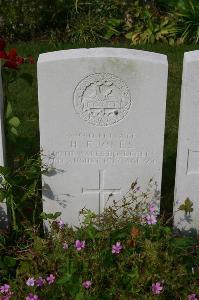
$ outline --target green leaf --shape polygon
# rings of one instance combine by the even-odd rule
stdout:
[[[85,299],[85,298],[81,291],[79,291],[78,294],[75,295],[75,300],[81,300]]]
[[[172,232],[171,228],[167,227],[163,227],[163,230],[165,234],[170,235]]]
[[[5,118],[6,116],[6,119],[10,118],[12,115],[12,107],[10,102],[7,103]]]
[[[5,199],[5,191],[4,193],[1,189],[0,192],[0,202],[3,202]]]
[[[131,40],[132,38],[133,33],[131,32],[127,33],[125,36],[126,38]]]
[[[95,239],[96,231],[96,229],[91,225],[89,225],[87,231],[89,237],[93,240]]]
[[[61,285],[65,284],[70,281],[70,280],[72,276],[72,274],[66,273],[66,275],[65,273],[63,277],[61,277],[58,281],[57,279],[57,284]]]
[[[54,217],[55,219],[59,217],[60,215],[61,217],[61,212],[56,212],[55,214],[54,212]]]
[[[181,252],[184,248],[185,251],[187,248],[192,246],[193,244],[193,239],[192,239],[189,237],[185,237],[181,238],[178,237],[174,239],[173,242],[173,247],[180,249]]]
[[[181,205],[179,206],[179,210],[185,211],[186,214],[193,212],[193,202],[188,198],[186,198],[185,202]]]
[[[18,132],[15,127],[11,127],[10,131],[14,136],[18,136]]]
[[[40,215],[41,218],[45,220],[50,219],[54,220],[60,216],[61,214],[61,212],[57,212],[53,214],[52,213],[48,213],[42,212]]]
[[[108,24],[109,24],[113,26],[118,26],[122,23],[121,19],[111,18],[110,20],[109,18]]]
[[[7,176],[11,173],[10,172],[9,168],[2,166],[0,166],[0,175],[3,176]]]
[[[174,39],[170,38],[169,40],[169,44],[170,46],[174,46],[175,42]]]
[[[0,269],[5,269],[6,267],[3,261],[3,258],[5,257],[1,256],[0,257]]]
[[[36,180],[31,184],[30,184],[27,190],[27,191],[21,199],[21,203],[22,203],[28,199],[29,199],[34,196],[34,195],[36,192],[37,181]]]
[[[12,257],[8,256],[5,256],[3,259],[4,264],[8,267],[14,267],[16,264],[16,259]]]
[[[18,117],[15,116],[13,117],[9,120],[9,124],[14,127],[16,128],[19,127],[20,123],[21,123]]]
[[[18,77],[24,80],[30,85],[32,85],[33,81],[33,76],[31,74],[27,73],[24,73],[22,74]]]
[[[129,272],[128,276],[132,279],[136,281],[138,278],[139,280],[139,271],[137,266],[133,268],[132,268],[131,272]]]

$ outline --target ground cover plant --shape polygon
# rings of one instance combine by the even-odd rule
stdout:
[[[1,256],[0,267],[1,284],[0,289],[0,299],[24,299],[28,300],[51,299],[157,299],[182,299],[197,300],[199,293],[199,245],[197,239],[192,238],[175,236],[170,228],[157,214],[158,209],[153,190],[153,184],[151,180],[145,192],[135,181],[131,186],[129,192],[122,199],[106,209],[100,216],[84,208],[80,213],[83,218],[80,228],[72,228],[63,222],[59,213],[52,215],[40,214],[40,220],[49,219],[51,230],[45,237],[41,235],[38,226],[29,226],[26,221],[19,240],[15,239],[15,244],[5,235],[1,235],[0,251],[1,255],[6,252],[6,256]]]

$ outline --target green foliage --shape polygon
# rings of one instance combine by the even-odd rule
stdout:
[[[98,19],[88,16],[84,16],[84,15],[80,18],[78,18],[78,21],[71,24],[71,30],[69,35],[68,35],[70,39],[73,43],[77,43],[84,44],[91,42],[93,43],[96,42],[100,39],[100,34],[104,26],[104,20],[99,17]]]
[[[173,45],[175,41],[176,35],[176,27],[174,19],[171,18],[175,16],[161,15],[154,10],[152,6],[148,5],[140,5],[137,0],[131,7],[128,13],[126,24],[128,32],[125,37],[130,40],[133,45],[142,44],[153,44],[157,42],[165,42],[171,45]]]
[[[193,212],[193,203],[188,197],[181,206],[180,204],[179,210],[185,211],[185,214],[191,214],[189,213]]]
[[[154,199],[153,194],[148,188],[146,192],[138,192],[134,183],[125,198],[117,202],[115,200],[111,207],[107,207],[100,216],[89,210],[83,209],[81,213],[84,219],[80,227],[73,229],[66,224],[61,226],[58,221],[51,221],[51,229],[46,237],[41,237],[35,227],[27,227],[16,244],[9,246],[9,254],[0,259],[0,273],[3,283],[9,284],[13,293],[13,299],[25,299],[29,293],[38,295],[40,299],[83,299],[93,300],[104,299],[121,299],[153,299],[157,297],[162,300],[179,299],[188,299],[188,295],[193,293],[198,294],[199,259],[198,240],[190,237],[177,237],[172,233],[172,229],[164,224],[161,217],[155,225],[148,225],[145,221],[145,217],[149,212],[149,202]],[[54,278],[51,284],[44,282],[41,287],[37,287],[36,282],[34,286],[26,286],[27,278],[37,279],[41,277],[45,279],[51,274]],[[152,284],[158,282],[163,286],[162,292],[156,296],[152,292]],[[76,240],[85,241],[85,247],[78,251],[75,246]],[[122,247],[118,253],[112,253],[112,248],[118,241]],[[91,281],[91,286],[87,289],[83,287],[84,281]],[[0,257],[3,252],[6,248],[0,248]],[[6,236],[2,242],[6,245]],[[63,248],[64,242],[68,246]],[[53,218],[61,214],[57,213]]]
[[[44,8],[40,5],[38,0],[28,2],[24,0],[10,1],[4,0],[0,0],[0,8],[1,24],[0,31],[6,36],[12,39],[20,36],[26,38],[30,38],[31,36],[35,36],[37,28],[37,24],[36,19],[41,25],[40,14]]]
[[[110,18],[112,19],[109,19],[106,25],[106,30],[103,36],[107,39],[111,39],[113,36],[117,37],[121,35],[123,30],[123,20],[114,18]]]
[[[8,98],[9,90],[12,84],[21,79],[23,80],[30,85],[32,84],[33,79],[31,75],[27,73],[23,73],[20,69],[16,69],[2,68],[3,72],[3,81],[4,101],[4,111],[5,131],[6,137],[11,143],[16,142],[16,139],[18,135],[18,129],[21,124],[21,122],[18,117],[14,115],[13,110],[13,98],[11,102]]]
[[[23,222],[29,222],[35,224],[42,220],[37,217],[38,213],[41,208],[41,177],[40,179],[41,165],[40,158],[36,157],[29,158],[22,162],[18,160],[18,166],[16,165],[14,170],[7,167],[0,167],[0,173],[2,179],[0,189],[0,202],[6,200],[11,221],[12,228],[16,231],[22,226],[23,226]]]
[[[161,10],[162,11],[171,11],[175,10],[183,4],[181,3],[185,1],[183,0],[171,0],[167,1],[163,0],[153,0],[153,4],[156,8]],[[151,2],[150,0],[149,2]]]
[[[13,141],[15,141],[16,136],[18,136],[18,132],[17,128],[19,127],[21,122],[20,122],[19,118],[13,115],[12,108],[10,102],[8,102],[7,105],[6,113],[6,117],[5,121],[6,127],[7,138]]]
[[[90,1],[84,0],[30,0],[27,4],[27,0],[0,0],[0,34],[12,40],[15,39],[34,39],[41,37],[49,40],[54,46],[64,41],[71,41],[72,43],[85,44],[89,42],[95,43],[103,39],[116,41],[114,40],[122,39],[126,35],[133,45],[160,42],[165,42],[170,44],[188,42],[198,43],[199,35],[198,23],[199,15],[199,5],[197,0],[171,0],[167,1],[161,0],[139,0],[135,1],[121,0],[94,0]]]
[[[54,213],[48,213],[48,214],[44,212],[43,211],[40,215],[40,217],[44,220],[54,220],[58,218],[61,214],[60,212],[57,212],[53,214]]]
[[[89,40],[89,37],[93,38],[99,31],[103,29],[107,19],[113,17],[117,18],[122,15],[126,7],[128,1],[116,0],[101,0],[103,1],[94,0],[90,1],[84,0],[34,0],[27,1],[23,0],[12,1],[8,0],[0,0],[0,14],[1,18],[0,29],[0,34],[8,37],[11,39],[15,38],[26,39],[34,38],[39,35],[51,37],[55,39],[57,35],[63,40],[71,39],[73,41],[77,41],[80,37],[80,41]],[[92,31],[90,34],[88,30]]]
[[[12,103],[7,99],[9,86],[17,79],[17,74],[16,70],[10,70],[6,68],[7,69],[3,69],[3,80],[4,100],[4,112],[5,130],[7,138],[11,141],[15,141],[18,134],[18,130],[17,129],[20,125],[20,121],[18,117],[13,114]]]
[[[179,8],[177,14],[179,18],[178,25],[178,33],[184,41],[188,42],[192,42],[196,44],[198,43],[199,39],[199,5],[198,1],[192,0],[186,0],[188,1],[183,1],[183,5]]]

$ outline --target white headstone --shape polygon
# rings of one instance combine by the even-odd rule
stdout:
[[[48,213],[61,211],[63,219],[70,224],[78,224],[78,212],[84,207],[100,213],[109,199],[119,200],[129,189],[132,182],[138,178],[139,184],[143,190],[151,178],[157,183],[157,190],[160,191],[161,182],[166,100],[168,64],[166,56],[159,54],[135,50],[110,48],[96,48],[94,49],[81,49],[53,52],[40,55],[38,63],[39,111],[40,117],[40,144],[47,161],[56,169],[43,178],[43,185],[44,211]]]
[[[1,63],[0,66],[0,166],[4,166],[4,133],[3,116],[3,89],[2,85],[1,68]],[[6,227],[8,223],[7,214],[7,209],[5,201],[4,203],[0,203],[0,228],[4,228]]]
[[[175,194],[174,212],[177,212],[179,206],[184,203],[185,199],[188,198],[193,202],[193,212],[187,215],[182,211],[175,213],[174,222],[175,227],[185,231],[199,231],[199,51],[193,51],[184,54],[184,59],[182,85],[181,97],[180,114],[179,129],[176,171]]]

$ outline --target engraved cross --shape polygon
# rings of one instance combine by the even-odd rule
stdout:
[[[99,206],[99,212],[102,212],[104,205],[104,194],[107,193],[120,193],[121,189],[120,187],[119,189],[113,188],[114,189],[108,188],[110,189],[104,188],[104,170],[99,170],[98,187],[99,188],[94,189],[90,189],[82,188],[82,193],[84,194],[91,193],[95,194],[96,193],[98,194]]]

